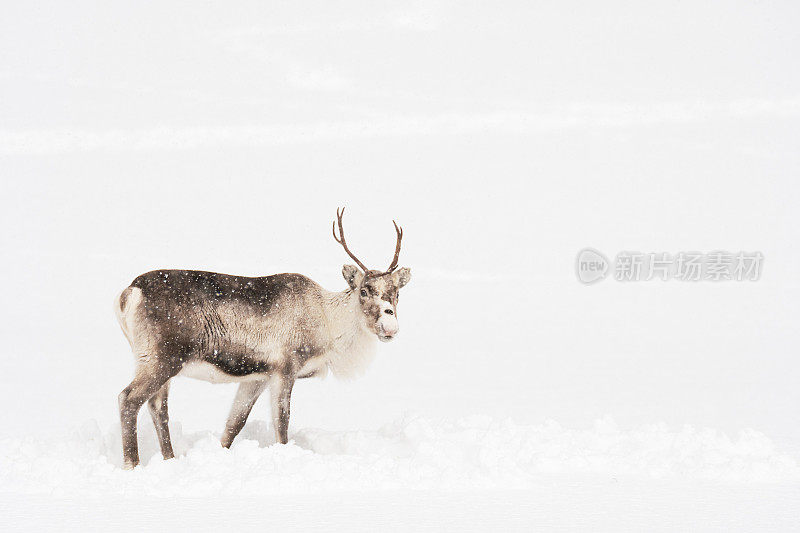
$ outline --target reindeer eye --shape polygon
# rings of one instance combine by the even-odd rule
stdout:
[[[386,309],[384,312],[385,314],[392,315],[394,314],[394,311],[391,309]]]
[[[360,293],[361,297],[367,297],[367,291],[365,289],[361,289]]]

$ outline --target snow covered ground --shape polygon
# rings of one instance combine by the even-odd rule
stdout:
[[[3,478],[21,492],[74,496],[123,495],[205,497],[224,494],[232,496],[321,493],[343,491],[430,490],[529,489],[545,475],[596,476],[611,480],[622,478],[680,479],[744,482],[797,482],[800,470],[793,457],[777,452],[768,437],[750,430],[732,438],[711,430],[697,430],[690,427],[671,430],[663,424],[623,431],[610,420],[598,421],[591,430],[569,430],[552,421],[538,426],[519,426],[508,420],[501,422],[482,417],[451,422],[412,417],[373,431],[328,431],[304,428],[293,433],[290,445],[276,446],[265,423],[254,423],[229,451],[219,446],[219,435],[206,432],[183,434],[178,424],[173,436],[178,460],[162,461],[152,431],[142,431],[143,458],[156,457],[131,475],[121,470],[119,427],[103,433],[93,421],[66,438],[42,440],[10,439],[3,441]]]
[[[50,439],[3,439],[0,443],[0,476],[6,493],[1,508],[11,522],[23,529],[37,525],[87,527],[100,530],[117,523],[184,528],[277,523],[294,530],[342,528],[359,530],[451,527],[472,530],[490,527],[639,528],[669,530],[700,527],[722,530],[797,526],[795,513],[800,495],[800,468],[793,457],[776,451],[769,439],[755,431],[744,431],[732,438],[718,432],[687,427],[672,429],[662,424],[623,431],[607,418],[584,430],[565,429],[555,422],[523,426],[482,416],[450,422],[411,416],[374,431],[296,430],[289,445],[276,445],[265,423],[252,423],[229,451],[219,446],[219,435],[208,432],[183,433],[178,423],[172,428],[177,459],[162,461],[152,429],[142,431],[144,465],[131,472],[121,470],[119,427],[103,432],[95,421],[88,422],[72,434]]]
[[[497,6],[438,1],[413,3],[218,4],[12,3],[0,20],[0,277],[3,281],[0,314],[0,521],[4,530],[254,529],[323,530],[800,530],[800,364],[798,360],[800,147],[800,10],[792,3],[743,2],[649,5],[512,2]],[[122,470],[116,396],[131,378],[132,359],[111,311],[112,298],[138,274],[156,268],[192,268],[248,275],[301,271],[331,290],[345,287],[339,271],[347,258],[329,234],[336,208],[348,206],[348,240],[367,264],[387,265],[394,245],[393,218],[406,228],[400,263],[414,272],[399,304],[400,334],[357,381],[305,380],[294,388],[289,446],[274,445],[263,400],[230,451],[217,444],[235,388],[177,378],[170,392],[170,414],[177,459],[160,461],[148,413],[139,415],[143,466],[131,473]],[[765,256],[762,277],[756,282],[605,281],[586,287],[575,278],[575,254],[585,246],[604,252],[759,251]]]

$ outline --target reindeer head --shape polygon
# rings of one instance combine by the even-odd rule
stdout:
[[[357,296],[364,319],[366,327],[378,336],[382,342],[388,342],[396,336],[399,330],[397,315],[397,309],[399,290],[410,281],[411,273],[409,268],[397,268],[403,231],[393,220],[397,236],[396,248],[393,260],[386,271],[381,271],[369,269],[349,250],[345,239],[342,220],[344,209],[337,210],[337,218],[340,236],[336,236],[336,221],[333,226],[333,235],[335,239],[358,265],[344,265],[342,271],[343,276],[350,288]]]

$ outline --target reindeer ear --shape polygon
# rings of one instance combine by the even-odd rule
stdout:
[[[411,269],[403,267],[396,271],[393,275],[395,278],[398,288],[402,288],[404,286],[410,281],[411,277]]]
[[[351,289],[356,289],[360,284],[362,280],[363,275],[357,266],[353,265],[344,265],[342,269],[342,274],[345,280],[348,284]]]

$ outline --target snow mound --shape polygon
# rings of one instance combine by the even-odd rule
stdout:
[[[624,431],[609,419],[598,420],[592,429],[567,429],[552,421],[539,425],[523,425],[481,417],[447,421],[436,421],[412,415],[376,431],[326,431],[306,428],[293,433],[289,445],[275,445],[268,427],[263,421],[249,424],[229,451],[220,447],[218,435],[208,432],[186,434],[174,423],[172,433],[177,459],[161,461],[151,424],[140,423],[140,447],[145,464],[130,472],[121,470],[119,427],[103,432],[93,420],[67,438],[46,440],[29,438],[0,440],[0,490],[58,495],[128,494],[162,496],[246,495],[406,489],[417,490],[452,490],[529,488],[545,476],[560,475],[628,476],[650,478],[689,478],[733,482],[800,480],[800,469],[792,457],[776,452],[770,440],[757,431],[744,430],[734,439],[712,429],[698,430],[688,426],[674,430],[661,423]]]

